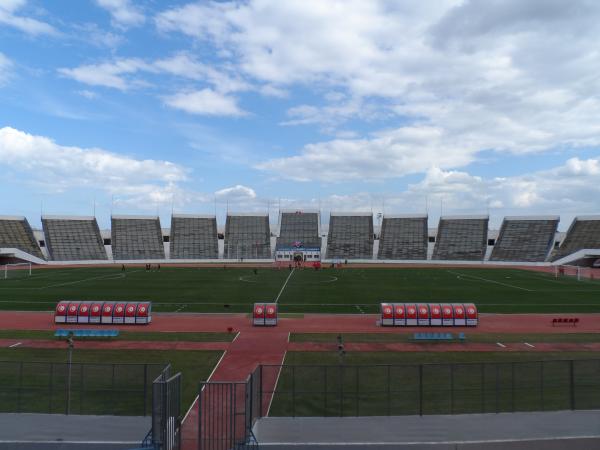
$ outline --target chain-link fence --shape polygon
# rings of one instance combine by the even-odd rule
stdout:
[[[164,366],[160,364],[115,364],[71,363],[29,362],[0,361],[0,412],[56,413],[114,415],[148,415],[152,413],[152,382],[161,372]]]
[[[600,409],[600,360],[560,360],[547,361],[496,363],[477,363],[355,366],[351,365],[327,366],[286,365],[261,367],[263,380],[278,378],[277,383],[262,383],[261,398],[272,398],[269,416],[353,416],[449,414],[580,409]]]

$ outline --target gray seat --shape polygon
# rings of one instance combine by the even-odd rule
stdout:
[[[327,246],[327,259],[373,259],[373,244],[374,240],[373,231],[373,218],[371,213],[363,214],[353,214],[331,213],[329,226]]]
[[[205,216],[173,215],[171,219],[170,240],[170,259],[218,259],[218,244],[217,225],[215,216]]]
[[[490,257],[490,261],[540,262],[545,261],[551,248],[558,225],[559,219],[558,215],[551,217],[505,217],[502,224],[498,238],[496,241]]]
[[[436,240],[432,259],[437,260],[451,260],[480,261],[484,260],[487,244],[487,237],[489,216],[450,216],[440,218]]]
[[[427,255],[428,234],[427,223],[427,215],[417,216],[411,216],[383,217],[379,243],[378,259],[385,260],[427,260]]]
[[[45,259],[35,238],[32,230],[26,218],[19,216],[0,216],[0,248],[15,248],[41,259]]]
[[[270,233],[269,218],[267,215],[232,215],[227,215],[224,242],[224,259],[271,259]]]
[[[51,259],[57,261],[107,260],[107,255],[103,243],[99,228],[95,217],[76,217],[42,216],[42,222],[46,245]]]
[[[554,253],[551,258],[553,261],[569,255],[583,249],[600,249],[600,216],[577,216],[573,221],[563,241],[558,249]]]
[[[305,248],[321,248],[321,239],[319,235],[319,212],[282,212],[281,217],[279,238],[277,238],[276,249],[289,248],[299,245]]]
[[[165,257],[162,233],[159,217],[154,216],[112,216],[111,221],[111,235],[113,258],[115,260],[137,260],[164,259]]]

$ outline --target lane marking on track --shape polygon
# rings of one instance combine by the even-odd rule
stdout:
[[[284,290],[287,285],[288,282],[294,273],[295,272],[295,268],[294,267],[288,276],[281,289],[274,302],[274,303],[278,303],[278,301]]]
[[[535,346],[529,343],[525,342],[524,341],[524,345],[525,345],[531,348],[535,348]]]
[[[455,272],[450,270],[446,270],[447,272],[455,275],[464,277],[469,278],[471,278],[487,282],[501,285],[512,288],[526,291],[530,292],[534,292],[534,290],[525,288],[518,286],[512,285],[507,283],[503,283],[495,280],[492,280],[481,277],[475,276],[476,275],[464,274],[459,272]]]
[[[505,347],[507,346],[499,342],[495,343],[499,346],[503,348],[507,348]]]
[[[233,340],[230,342],[232,343],[236,341],[240,334],[240,332],[238,331],[235,336]]]
[[[356,309],[362,314],[366,314],[365,313],[359,305],[355,305]]]
[[[17,342],[17,343],[10,345],[9,348],[13,348],[18,346],[22,344],[22,342]]]

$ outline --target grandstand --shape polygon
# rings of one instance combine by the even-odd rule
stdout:
[[[174,214],[171,219],[170,240],[170,259],[218,259],[218,245],[216,216],[185,215],[176,215]]]
[[[374,242],[372,213],[337,213],[331,212],[330,219],[327,244],[327,259],[373,259],[373,246]]]
[[[311,259],[320,259],[321,243],[321,238],[319,234],[320,213],[316,211],[283,211],[280,215],[280,227],[279,236],[276,242],[276,259],[290,259],[295,255],[300,255],[304,260]]]
[[[107,260],[107,256],[95,217],[42,216],[42,222],[44,233],[46,246],[48,250],[50,260],[63,261]]]
[[[378,259],[397,260],[427,260],[427,254],[428,235],[427,220],[427,215],[402,215],[400,216],[384,216],[381,228],[379,243]]]
[[[111,216],[111,236],[113,260],[143,260],[164,259],[165,255],[160,220],[157,216]]]
[[[271,256],[269,215],[243,214],[227,214],[224,240],[224,259],[270,259]]]
[[[593,216],[579,216],[575,217],[567,232],[566,236],[558,249],[554,253],[550,258],[554,261],[584,249],[600,249],[600,216],[595,215]]]
[[[551,249],[557,229],[559,221],[559,216],[543,216],[520,217],[505,217],[502,224],[498,238],[496,241],[490,257],[490,261],[508,261],[531,262],[541,262],[545,261]]]
[[[0,216],[0,248],[7,249],[16,249],[41,259],[45,259],[36,240],[32,230],[26,218],[21,216]]]
[[[486,252],[488,228],[489,216],[444,216],[440,218],[434,250],[432,259],[437,260],[483,261]]]

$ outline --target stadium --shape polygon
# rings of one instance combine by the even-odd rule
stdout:
[[[42,229],[32,229],[26,217],[0,217],[0,255],[2,259],[1,310],[4,413],[66,413],[68,418],[96,417],[103,430],[125,417],[133,420],[124,436],[64,434],[64,428],[86,429],[76,421],[56,426],[62,440],[74,448],[131,448],[136,444],[156,448],[326,448],[343,443],[368,447],[453,445],[457,448],[511,448],[528,442],[532,448],[547,448],[549,428],[555,442],[588,448],[595,443],[593,409],[600,408],[598,290],[594,265],[600,251],[600,216],[577,216],[565,232],[558,232],[559,216],[504,217],[500,230],[488,230],[488,216],[445,216],[431,229],[427,215],[384,215],[377,227],[372,213],[332,213],[324,225],[319,211],[283,210],[273,225],[265,214],[229,214],[221,227],[214,216],[172,215],[170,228],[162,228],[158,216],[112,216],[110,230],[100,230],[95,217],[42,216]],[[475,326],[448,328],[434,322],[433,305],[474,304],[480,314]],[[383,304],[429,304],[432,318],[399,327],[386,325]],[[110,312],[107,324],[81,308],[130,306],[142,301],[152,310],[151,321]],[[466,418],[435,440],[418,437],[430,427],[442,427],[445,414]],[[275,304],[274,326],[257,326],[255,304]],[[465,438],[472,421],[484,431]],[[64,361],[71,337],[72,362]],[[409,430],[402,439],[394,431],[398,426]],[[411,423],[415,416],[431,421]]]
[[[600,51],[600,2],[588,0],[82,0],[78,1],[0,0],[0,450],[390,450],[600,450]]]

